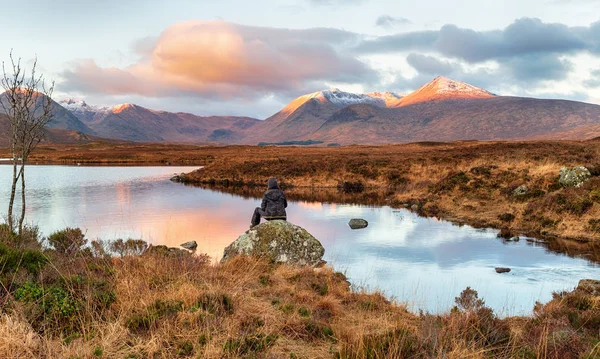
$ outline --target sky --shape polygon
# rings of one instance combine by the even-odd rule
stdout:
[[[188,112],[200,115],[239,115],[264,119],[276,112],[297,96],[329,88],[352,92],[391,91],[407,94],[440,75],[467,82],[501,95],[567,99],[600,104],[600,0],[340,0],[216,1],[194,0],[110,0],[98,1],[76,0],[23,0],[19,2],[0,0],[3,13],[0,37],[0,60],[7,61],[11,50],[29,66],[37,56],[39,70],[47,79],[56,81],[54,99],[76,98],[93,105],[111,106],[123,103],[132,103],[159,110]]]

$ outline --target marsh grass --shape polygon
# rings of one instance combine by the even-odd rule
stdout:
[[[80,246],[85,241],[76,230],[67,229],[53,234],[57,246],[18,248],[19,238],[5,232],[0,241],[19,261],[14,263],[1,256],[0,358],[324,358],[592,358],[598,354],[598,333],[600,329],[600,298],[582,290],[555,294],[551,303],[537,305],[530,317],[498,318],[473,289],[468,288],[456,298],[456,307],[448,313],[439,315],[409,313],[404,305],[389,300],[379,293],[352,290],[344,275],[328,267],[315,269],[273,264],[257,258],[239,257],[224,264],[211,263],[207,256],[149,250],[139,252],[140,242],[124,241],[116,246],[123,251],[114,255],[107,255],[108,244],[96,242]]]

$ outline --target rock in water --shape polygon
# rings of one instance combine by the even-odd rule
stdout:
[[[250,229],[239,237],[225,249],[221,262],[224,262],[238,255],[245,255],[262,257],[266,257],[275,262],[304,266],[315,266],[325,263],[322,259],[325,251],[321,243],[304,229],[289,222],[280,220],[275,220],[261,224]]]
[[[583,185],[591,176],[590,171],[585,167],[581,166],[577,166],[572,168],[566,167],[561,168],[559,172],[559,182],[562,186],[567,187],[579,187]]]
[[[368,222],[366,220],[362,219],[351,219],[348,223],[351,229],[360,229],[365,228],[368,226]]]
[[[188,241],[190,242],[186,242],[180,245],[183,248],[190,250],[196,250],[197,246],[198,246],[196,241]]]
[[[494,270],[498,273],[507,273],[511,271],[511,269],[509,268],[505,268],[499,267]]]

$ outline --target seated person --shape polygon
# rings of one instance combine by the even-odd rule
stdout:
[[[286,220],[287,215],[286,214],[287,201],[284,192],[279,187],[276,179],[272,177],[268,181],[268,189],[265,193],[260,207],[256,208],[252,217],[250,229],[251,228],[260,224],[261,217],[277,217],[271,219],[277,219]],[[272,218],[267,218],[268,220]]]

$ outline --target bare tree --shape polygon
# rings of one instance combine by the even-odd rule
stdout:
[[[4,61],[2,65],[3,73],[1,84],[5,91],[0,100],[0,104],[10,120],[10,145],[13,164],[13,175],[11,192],[8,211],[8,224],[13,231],[15,226],[13,214],[14,204],[18,182],[21,181],[21,212],[18,223],[19,234],[22,234],[26,208],[26,197],[25,166],[29,156],[43,138],[45,126],[52,120],[52,94],[54,87],[54,82],[51,83],[50,87],[46,87],[43,76],[36,74],[37,58],[34,62],[29,76],[26,76],[26,72],[21,65],[21,59],[15,59],[11,50],[10,55],[12,73],[7,73]]]

